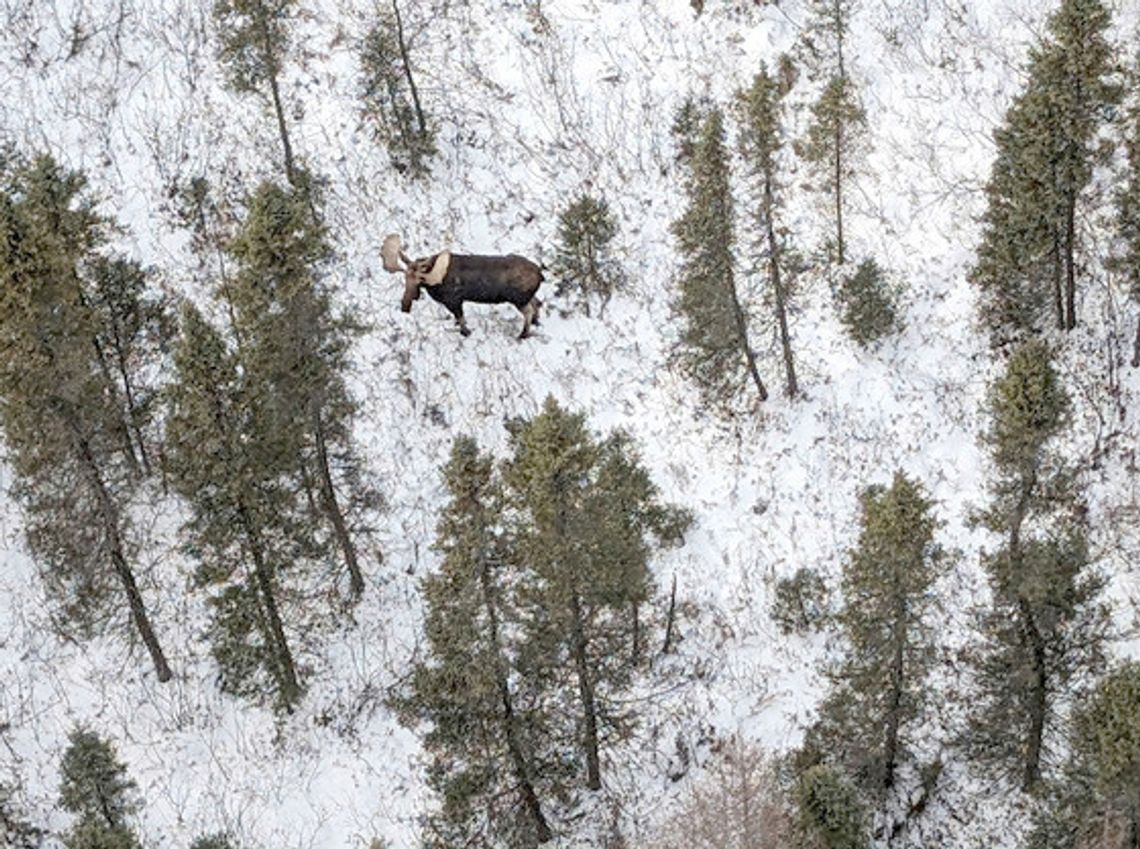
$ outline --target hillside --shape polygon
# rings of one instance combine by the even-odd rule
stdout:
[[[931,684],[940,708],[924,721],[927,752],[948,752],[944,788],[919,825],[893,845],[1018,846],[1033,800],[953,755],[971,682],[959,651],[975,639],[972,615],[990,596],[979,556],[997,542],[968,520],[987,500],[984,398],[1003,362],[977,325],[975,292],[965,279],[975,259],[996,128],[1023,82],[1026,57],[1050,10],[1037,1],[861,0],[851,28],[849,58],[868,116],[868,148],[856,167],[847,221],[851,257],[874,257],[902,289],[903,329],[870,351],[849,340],[836,316],[833,270],[817,257],[828,230],[827,205],[794,155],[784,225],[810,261],[790,323],[804,397],[789,401],[779,393],[779,347],[773,326],[761,324],[757,345],[771,400],[733,418],[703,407],[693,386],[668,366],[679,328],[670,308],[679,264],[670,225],[684,207],[671,118],[689,93],[725,102],[766,62],[795,47],[808,20],[804,0],[767,5],[710,0],[698,16],[689,4],[659,0],[435,0],[402,4],[425,108],[439,122],[438,153],[424,182],[397,173],[361,118],[357,49],[378,11],[370,0],[302,0],[283,88],[297,154],[325,181],[324,212],[336,253],[330,272],[338,307],[367,328],[352,351],[351,391],[361,407],[354,426],[371,478],[388,502],[363,553],[367,590],[350,619],[301,638],[309,695],[287,717],[220,692],[205,634],[207,611],[179,532],[187,507],[156,484],[139,490],[134,505],[142,589],[166,643],[175,680],[161,685],[122,626],[88,642],[59,638],[51,627],[56,613],[23,543],[20,507],[0,499],[0,779],[21,788],[22,806],[47,828],[63,833],[71,817],[57,808],[59,758],[78,722],[112,738],[146,802],[140,825],[146,847],[186,847],[197,835],[227,829],[246,847],[367,847],[378,837],[395,849],[417,846],[417,818],[431,804],[418,737],[398,723],[384,698],[423,653],[421,580],[440,564],[431,546],[445,490],[439,470],[459,434],[505,457],[508,419],[533,416],[549,394],[601,432],[628,430],[664,497],[695,514],[684,543],[653,560],[662,609],[674,577],[683,606],[679,649],[638,682],[639,732],[607,753],[604,798],[578,803],[559,845],[596,846],[613,810],[629,846],[642,845],[711,758],[714,741],[737,735],[779,753],[798,745],[826,685],[823,666],[843,648],[836,632],[784,636],[769,616],[774,581],[804,567],[819,569],[837,596],[841,566],[858,533],[858,492],[902,470],[922,483],[936,504],[939,543],[952,553],[935,588],[940,661]],[[176,190],[205,175],[235,197],[280,170],[276,127],[261,100],[226,89],[205,0],[48,0],[0,3],[0,140],[84,170],[103,211],[123,225],[112,247],[156,269],[163,289],[221,313],[207,294],[219,267],[195,252],[173,209]],[[1105,266],[1120,156],[1093,178],[1078,329],[1058,340],[1058,366],[1075,405],[1064,447],[1086,485],[1095,562],[1109,578],[1116,657],[1139,656],[1140,477],[1136,472],[1140,370],[1128,367],[1136,311]],[[401,314],[402,281],[380,267],[380,241],[396,231],[415,257],[437,252],[518,253],[551,264],[561,206],[584,187],[605,197],[618,218],[618,250],[630,280],[601,317],[566,311],[547,278],[543,324],[522,343],[513,307],[469,306],[465,339],[443,307],[425,298]],[[819,84],[803,74],[789,97],[789,137],[802,137]],[[1131,62],[1140,7],[1119,2],[1112,36]],[[738,273],[759,306],[761,282],[740,249]],[[679,758],[693,760],[683,781],[670,780]],[[0,490],[9,491],[13,475],[0,464]],[[751,238],[740,200],[741,245]]]

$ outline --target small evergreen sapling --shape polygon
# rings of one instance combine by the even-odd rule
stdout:
[[[605,200],[583,193],[560,213],[557,250],[551,273],[557,279],[556,294],[560,297],[572,293],[589,317],[591,296],[600,297],[602,316],[613,294],[624,285],[625,275],[620,263],[611,255],[611,244],[617,233],[617,223]]]
[[[841,275],[837,295],[840,312],[840,320],[853,340],[863,347],[869,347],[897,329],[899,321],[895,296],[884,272],[873,258],[862,261],[854,273]]]

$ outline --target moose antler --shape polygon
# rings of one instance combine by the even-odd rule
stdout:
[[[384,238],[381,250],[382,263],[385,270],[392,273],[404,270],[399,264],[401,260],[406,266],[412,264],[402,250],[400,237],[396,234],[390,234]]]

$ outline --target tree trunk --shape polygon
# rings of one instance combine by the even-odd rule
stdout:
[[[264,7],[259,7],[258,21],[264,54],[263,60],[269,71],[267,75],[270,89],[271,98],[277,122],[280,139],[282,144],[285,170],[287,179],[291,186],[297,188],[296,170],[291,142],[289,135],[280,92],[276,59],[264,15],[265,11]]]
[[[1134,350],[1131,365],[1135,368],[1140,367],[1140,319],[1138,319],[1136,333],[1134,343]]]
[[[584,730],[583,744],[585,749],[587,768],[587,787],[591,790],[601,790],[599,746],[596,703],[587,654],[587,643],[580,599],[576,592],[572,592],[570,600],[572,619],[571,652],[575,663],[583,712]]]
[[[748,336],[747,324],[744,312],[739,300],[734,279],[730,276],[728,282],[732,299],[735,320],[740,346],[744,354],[748,371],[757,389],[761,402],[766,401],[768,396],[767,391],[758,373],[754,353],[751,348]]]
[[[392,0],[396,27],[397,40],[402,64],[407,81],[421,135],[427,133],[426,121],[410,65],[409,57],[403,30],[402,21],[397,0]]]
[[[1022,619],[1022,631],[1032,655],[1032,679],[1030,697],[1028,735],[1023,775],[1022,789],[1028,791],[1034,788],[1041,779],[1041,760],[1044,730],[1048,704],[1046,656],[1044,641],[1036,624],[1034,614],[1028,602],[1022,598],[1019,602],[1019,609]]]
[[[1066,303],[1065,330],[1072,330],[1076,325],[1075,291],[1076,287],[1075,276],[1075,200],[1067,204],[1066,216],[1065,247],[1064,254],[1066,279],[1065,286]]]
[[[132,571],[127,562],[119,525],[118,511],[104,482],[98,465],[88,442],[82,435],[73,419],[64,413],[75,440],[75,444],[79,451],[88,481],[94,492],[98,503],[104,532],[107,537],[113,569],[126,595],[131,618],[153,662],[158,680],[165,683],[172,678],[172,673],[152,626]]]
[[[122,382],[125,394],[128,419],[138,447],[139,457],[144,475],[149,478],[151,474],[151,466],[142,431],[138,421],[137,411],[133,388],[121,349],[121,343],[116,338],[116,361]]]
[[[532,776],[533,770],[526,756],[519,736],[517,716],[514,709],[499,631],[498,612],[488,564],[484,561],[481,565],[480,577],[484,606],[487,612],[490,638],[497,668],[496,677],[503,713],[503,727],[516,779],[524,805],[535,827],[537,841],[542,844],[554,837],[542,810]]]
[[[889,684],[885,730],[883,774],[883,788],[888,791],[893,785],[898,757],[901,716],[905,672],[906,610],[905,600],[900,599],[900,603],[896,606],[895,619],[892,630],[893,653]]]
[[[314,436],[321,479],[322,501],[326,515],[333,527],[338,544],[341,549],[350,578],[350,587],[353,598],[357,599],[364,593],[365,585],[355,549],[337,498],[328,457],[324,426],[319,405],[314,403],[313,420]]]
[[[674,628],[676,605],[677,581],[675,573],[672,579],[670,599],[666,622],[666,626],[662,649],[662,654],[667,654],[671,652]]]
[[[843,141],[842,128],[842,121],[837,119],[835,124],[834,149],[834,170],[833,174],[837,241],[837,253],[838,263],[841,267],[845,262],[845,250],[843,230],[842,173],[842,145]]]
[[[786,376],[785,391],[788,398],[794,398],[798,393],[798,387],[787,319],[787,296],[781,276],[779,246],[774,224],[774,208],[773,175],[766,172],[764,200],[767,236],[769,247],[769,277],[773,292]]]
[[[1054,234],[1052,255],[1053,287],[1053,296],[1058,329],[1066,329],[1064,298],[1064,264],[1062,260],[1060,242],[1058,236]]]
[[[299,698],[301,692],[293,660],[284,631],[276,601],[273,580],[258,531],[254,525],[248,509],[244,504],[239,502],[238,512],[254,564],[254,577],[265,615],[269,633],[265,634],[276,666],[275,673],[278,682],[279,694],[287,710],[291,712]]]

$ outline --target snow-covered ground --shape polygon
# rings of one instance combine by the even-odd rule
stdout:
[[[791,324],[805,398],[783,399],[775,337],[765,328],[760,345],[773,398],[755,415],[730,420],[699,410],[696,393],[665,365],[676,330],[669,308],[677,264],[668,227],[683,204],[669,129],[675,109],[690,92],[726,101],[758,68],[793,47],[807,15],[802,0],[766,6],[710,0],[699,18],[680,0],[402,2],[426,109],[440,121],[440,152],[430,183],[411,184],[394,174],[358,116],[356,49],[377,11],[371,0],[301,0],[296,54],[285,85],[297,151],[328,183],[327,211],[339,257],[334,272],[341,306],[370,326],[355,352],[352,387],[362,405],[357,435],[391,509],[382,516],[355,625],[312,637],[308,697],[297,714],[284,718],[219,693],[203,636],[204,605],[188,591],[191,566],[178,551],[179,504],[139,493],[145,593],[177,674],[172,684],[156,684],[141,652],[116,635],[80,645],[52,636],[50,607],[21,542],[19,510],[0,501],[0,779],[18,779],[30,809],[58,829],[69,820],[55,809],[58,761],[74,723],[85,722],[113,739],[145,797],[146,845],[182,847],[199,834],[228,828],[248,847],[365,847],[376,836],[401,849],[416,845],[416,816],[428,804],[416,740],[384,707],[384,693],[406,670],[418,644],[418,581],[436,562],[430,546],[442,490],[438,469],[458,433],[502,453],[505,417],[534,414],[548,393],[604,431],[620,426],[631,432],[665,497],[696,513],[687,542],[654,564],[663,590],[673,578],[698,615],[683,622],[681,653],[643,686],[643,732],[606,763],[607,785],[633,838],[661,816],[677,788],[664,776],[679,739],[698,752],[706,734],[738,734],[777,750],[796,744],[822,690],[821,665],[834,647],[827,638],[783,637],[767,616],[773,580],[808,565],[834,579],[855,534],[856,492],[902,469],[923,482],[938,504],[941,544],[956,553],[939,584],[938,630],[949,650],[969,640],[970,607],[986,598],[977,555],[989,542],[965,520],[986,499],[980,406],[997,366],[974,327],[974,300],[967,283],[992,150],[990,133],[1020,85],[1024,57],[1048,10],[1039,1],[863,0],[858,6],[849,58],[861,85],[871,128],[847,220],[853,257],[874,256],[905,289],[905,329],[872,353],[858,349],[841,333],[825,273],[808,272]],[[276,131],[263,105],[222,88],[207,0],[0,0],[0,137],[85,170],[106,211],[126,227],[115,246],[159,269],[164,286],[202,299],[207,276],[171,214],[169,190],[200,174],[239,190],[279,171]],[[397,309],[402,282],[380,269],[378,250],[384,233],[399,232],[413,255],[441,249],[522,253],[550,262],[559,208],[583,187],[605,196],[621,222],[620,249],[631,283],[600,318],[564,317],[548,283],[544,323],[530,342],[517,343],[518,314],[510,307],[468,309],[471,337],[460,338],[443,308],[424,299],[406,316]],[[1101,565],[1111,576],[1122,653],[1134,649],[1140,500],[1135,454],[1140,371],[1110,369],[1110,338],[1130,338],[1133,318],[1095,266],[1081,306],[1082,325],[1060,359],[1077,408],[1068,451],[1081,459],[1108,452],[1086,475]],[[1009,845],[1020,830],[1005,814],[1019,799],[978,789],[976,776],[952,764],[960,807],[928,815],[951,846]],[[803,252],[815,251],[827,232],[826,210],[802,165],[789,155],[785,223]],[[791,98],[790,135],[802,134],[815,85],[804,75]],[[1133,5],[1118,13],[1118,37],[1127,43],[1140,15]],[[932,745],[954,725],[950,708],[931,730]],[[1092,219],[1097,248],[1107,242],[1102,220]],[[938,698],[956,699],[951,669]],[[744,245],[748,210],[738,209]]]

